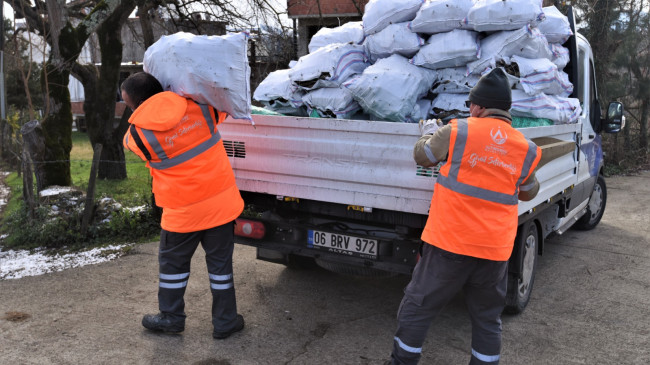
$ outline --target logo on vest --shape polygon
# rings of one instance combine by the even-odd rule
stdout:
[[[496,132],[494,132],[494,128],[490,131],[490,135],[493,141],[498,145],[505,143],[508,137],[506,133],[502,132],[500,128],[499,129],[498,127]]]

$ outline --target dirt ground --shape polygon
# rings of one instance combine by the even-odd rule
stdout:
[[[388,357],[396,324],[395,315],[408,278],[403,276],[385,279],[344,277],[320,270],[298,271],[256,260],[254,248],[236,245],[234,268],[239,310],[245,317],[246,329],[223,341],[213,340],[211,335],[209,283],[201,251],[196,255],[186,297],[188,318],[185,332],[179,335],[160,335],[143,330],[140,323],[142,315],[157,311],[157,242],[137,246],[135,253],[110,262],[41,276],[0,281],[0,364],[380,364]],[[540,259],[531,302],[522,315],[504,316],[502,364],[650,364],[650,171],[634,176],[607,178],[609,201],[603,220],[595,230],[586,232],[571,230],[547,241],[544,255]],[[443,312],[430,329],[421,364],[466,364],[469,360],[471,327],[460,295]]]

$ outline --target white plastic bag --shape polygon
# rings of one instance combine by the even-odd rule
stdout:
[[[303,101],[308,108],[309,116],[315,111],[321,117],[333,117],[341,119],[348,119],[361,109],[360,105],[355,101],[350,91],[343,87],[338,87],[334,88],[323,88],[311,91],[307,93],[303,96]]]
[[[579,118],[582,111],[579,100],[575,98],[567,98],[551,95],[547,95],[542,93],[531,96],[520,90],[512,90],[512,106],[510,111],[513,116],[518,116],[550,119],[556,124],[563,124],[576,123]]]
[[[538,28],[542,34],[544,34],[549,43],[558,43],[563,45],[573,33],[570,28],[570,24],[567,17],[563,14],[554,6],[543,7],[543,9],[546,19],[540,23],[539,22]]]
[[[231,34],[223,36],[199,36],[188,33],[180,32],[167,36],[163,36],[146,50],[144,57],[144,70],[158,79],[165,90],[169,90],[182,96],[190,98],[199,103],[211,105],[218,110],[227,113],[235,119],[246,119],[251,120],[250,71],[247,55],[247,48],[248,36],[244,33]]]
[[[520,76],[519,85],[528,95],[535,95],[540,93],[544,93],[548,95],[557,95],[563,97],[568,97],[573,91],[573,86],[569,80],[567,74],[558,70],[557,66],[550,60],[546,59],[530,59],[517,56],[512,56],[511,62],[517,64]]]
[[[380,58],[385,58],[393,54],[399,54],[407,57],[411,57],[419,51],[420,47],[424,45],[425,41],[417,33],[413,33],[408,27],[408,23],[392,24],[377,33],[370,35],[365,39],[364,44],[367,53],[373,62]]]
[[[566,66],[570,60],[569,49],[562,46],[558,44],[550,44],[549,47],[552,55],[551,58],[552,62],[557,65],[559,70],[563,70]]]
[[[312,90],[324,87],[337,87],[351,76],[361,73],[369,64],[363,46],[349,43],[337,43],[328,45],[300,58],[296,64],[289,73],[289,77],[293,83],[305,90]]]
[[[359,22],[349,22],[334,28],[322,28],[312,37],[308,46],[309,53],[313,53],[320,48],[335,43],[347,43],[351,42],[355,44],[361,44],[364,40],[364,34],[362,22],[358,21]]]
[[[476,84],[481,77],[477,75],[465,75],[466,71],[466,67],[458,67],[454,68],[438,69],[438,76],[430,92],[438,94],[442,93],[451,94],[468,94],[470,91]]]
[[[306,115],[302,99],[304,92],[298,89],[294,86],[289,78],[290,69],[285,69],[272,72],[259,84],[254,93],[253,98],[258,101],[264,104],[267,109],[286,115]]]
[[[429,34],[442,33],[451,31],[455,29],[474,29],[467,26],[464,21],[468,13],[474,2],[473,0],[430,0],[423,4],[417,13],[415,18],[410,24],[410,29],[414,32]]]
[[[374,34],[382,30],[390,24],[405,22],[410,21],[414,19],[424,0],[370,0],[365,6],[365,11],[362,18],[364,31],[366,35]]]
[[[480,59],[468,64],[468,72],[475,74],[482,74],[486,69],[496,67],[496,62],[500,61],[515,55],[530,58],[551,58],[552,56],[549,46],[544,36],[540,33],[538,29],[527,26],[520,29],[512,31],[503,31],[495,33],[481,40],[480,44],[481,50]]]
[[[465,102],[469,98],[469,94],[448,94],[442,93],[437,96],[433,101],[432,106],[433,115],[437,116],[448,113],[442,113],[442,111],[450,112],[454,112],[469,113],[469,108],[466,107]]]
[[[529,24],[535,26],[540,22],[544,20],[544,13],[541,6],[542,0],[481,0],[475,2],[474,6],[468,10],[467,23],[473,26],[473,29],[479,32],[487,32],[518,29]]]
[[[477,40],[478,34],[473,31],[456,29],[450,32],[434,34],[428,39],[427,44],[423,46],[417,54],[412,58],[410,62],[415,65],[435,69],[461,66],[478,59],[480,54],[479,46]]]
[[[431,112],[432,100],[424,98],[418,100],[415,105],[413,110],[410,115],[407,119],[408,121],[413,123],[418,122],[421,120],[425,120],[429,119],[429,116]]]
[[[343,85],[352,92],[354,97],[366,112],[379,119],[400,122],[405,122],[413,111],[416,101],[427,94],[436,76],[435,71],[411,65],[405,57],[398,55],[393,55],[387,58],[381,59],[367,69],[359,76],[351,79]]]

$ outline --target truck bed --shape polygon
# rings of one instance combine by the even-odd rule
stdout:
[[[420,135],[417,124],[355,120],[326,119],[260,115],[253,115],[255,126],[247,121],[228,118],[219,128],[237,179],[237,183],[240,190],[301,199],[307,199],[370,208],[427,215],[437,172],[414,164],[411,150]],[[576,183],[577,151],[556,158],[540,168],[537,174],[540,185],[538,196],[530,202],[521,202],[518,208],[521,214]],[[528,138],[551,137],[557,140],[575,143],[579,124],[526,128],[520,129]]]

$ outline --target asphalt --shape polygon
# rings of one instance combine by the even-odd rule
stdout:
[[[234,257],[234,269],[239,311],[247,321],[244,330],[225,340],[214,340],[211,336],[209,283],[201,249],[195,256],[186,296],[187,325],[184,333],[177,335],[156,334],[143,329],[140,323],[143,314],[157,312],[157,241],[137,246],[134,253],[109,262],[40,276],[0,281],[0,364],[382,364],[388,357],[396,324],[395,315],[409,277],[365,278],[341,276],[322,270],[292,270],[279,265],[256,260],[254,248],[237,244]],[[521,315],[503,316],[503,337],[502,364],[650,364],[650,171],[638,175],[606,178],[609,196],[605,214],[598,228],[585,232],[573,230],[548,240],[537,271],[531,302]],[[425,343],[421,364],[466,364],[469,360],[471,332],[463,298],[459,294],[433,324]]]

